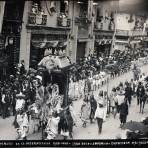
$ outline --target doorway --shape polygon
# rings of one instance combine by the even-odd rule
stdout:
[[[86,46],[86,42],[78,42],[77,45],[77,62],[80,58],[84,58],[85,56]]]

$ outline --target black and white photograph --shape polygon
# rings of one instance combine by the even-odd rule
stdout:
[[[91,145],[91,140],[96,142],[100,140],[109,141],[125,141],[125,143],[134,139],[130,144],[137,144],[136,139],[142,142],[139,144],[148,144],[148,46],[148,0],[2,0],[0,3],[0,145],[8,141],[19,142],[27,142],[36,141],[44,142],[48,145],[52,141],[58,141],[54,146],[61,146],[58,142],[69,141],[76,141],[71,145],[76,146],[83,144],[87,146]],[[78,143],[86,139],[86,143]],[[36,143],[31,143],[32,146]]]

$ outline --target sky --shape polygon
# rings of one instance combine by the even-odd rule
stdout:
[[[126,11],[137,13],[135,12],[139,13],[137,12],[143,12],[148,13],[148,0],[121,0],[119,1],[120,9],[120,10],[125,11]]]

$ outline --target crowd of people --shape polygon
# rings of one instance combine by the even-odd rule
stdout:
[[[127,55],[133,55],[130,50],[121,52],[115,51],[110,57],[106,58],[102,57],[98,59],[93,56],[89,56],[83,60],[81,60],[70,69],[69,97],[69,101],[66,107],[63,104],[64,96],[59,93],[59,87],[56,83],[48,81],[44,87],[43,83],[43,69],[38,68],[37,70],[31,69],[31,68],[27,71],[25,70],[24,61],[21,61],[21,63],[16,69],[15,75],[11,75],[7,79],[0,82],[0,113],[3,119],[4,119],[10,116],[15,116],[13,124],[16,129],[17,133],[17,139],[21,139],[25,140],[30,132],[30,129],[33,129],[33,133],[34,132],[42,130],[42,139],[56,139],[59,135],[66,139],[67,137],[73,138],[73,126],[76,125],[77,119],[75,112],[73,108],[73,99],[83,98],[83,103],[81,109],[81,113],[80,118],[81,118],[83,127],[87,127],[86,126],[89,120],[92,124],[95,118],[97,120],[99,131],[98,129],[99,135],[102,131],[102,125],[107,116],[112,111],[115,118],[117,113],[120,113],[121,127],[123,126],[126,121],[126,117],[128,114],[128,108],[127,101],[130,106],[133,94],[136,94],[139,101],[141,112],[143,112],[143,107],[146,101],[141,101],[141,98],[145,98],[147,90],[145,86],[143,87],[141,86],[143,81],[144,75],[138,76],[133,80],[124,85],[121,83],[118,87],[113,89],[110,97],[107,92],[100,91],[99,95],[96,99],[92,92],[99,91],[100,87],[106,83],[108,78],[110,79],[110,76],[108,77],[107,73],[113,76],[112,70],[118,69],[118,76],[122,73],[126,72],[130,69],[131,61],[136,59],[140,57],[146,57],[147,54],[141,56],[141,50],[132,57]],[[107,68],[110,63],[114,63],[111,69]],[[136,71],[136,68],[132,68]],[[138,86],[138,89],[134,88]],[[127,69],[124,67],[128,67]],[[140,81],[138,85],[138,81]],[[32,126],[34,128],[30,128]]]
[[[119,114],[120,126],[121,130],[123,128],[126,122],[130,107],[134,99],[137,99],[137,106],[139,106],[139,113],[142,113],[143,115],[145,103],[147,103],[148,101],[148,77],[146,77],[144,73],[142,74],[141,74],[137,81],[136,79],[135,82],[132,78],[130,81],[126,81],[125,83],[120,82],[118,86],[113,88],[109,96],[108,96],[106,91],[104,91],[100,90],[98,95],[96,96],[92,95],[94,94],[92,92],[89,97],[85,98],[81,107],[81,115],[80,117],[83,123],[83,127],[86,127],[86,123],[88,123],[90,121],[91,124],[93,120],[97,120],[98,128],[98,133],[101,134],[102,130],[102,126],[104,121],[106,121],[106,117],[110,117],[112,114],[115,119],[116,117],[116,115]],[[140,123],[140,118],[139,121]]]
[[[130,70],[133,70],[134,74],[134,80],[137,79],[140,73],[140,66],[136,63],[140,62],[138,60],[143,58],[142,64],[144,65],[148,62],[147,58],[148,54],[147,50],[138,50],[128,49],[124,51],[116,50],[113,53],[113,54],[108,57],[102,57],[98,58],[94,56],[90,55],[86,58],[82,59],[79,60],[78,63],[73,66],[72,67],[70,71],[70,77],[69,92],[69,96],[75,100],[80,98],[84,98],[84,97],[90,89],[91,90],[95,91],[103,85],[107,83],[108,80],[116,77],[121,75]]]
[[[0,112],[3,119],[8,118],[6,117],[14,116],[14,120],[13,124],[16,129],[17,137],[18,140],[21,139],[25,140],[27,137],[27,135],[38,131],[42,131],[42,139],[51,139],[55,138],[57,134],[61,135],[65,137],[65,132],[66,134],[69,128],[69,132],[68,136],[72,137],[72,129],[75,119],[72,104],[69,100],[67,108],[64,108],[64,96],[59,93],[59,87],[56,83],[52,82],[47,83],[46,86],[43,86],[43,71],[39,68],[36,70],[30,68],[28,72],[25,69],[23,60],[20,65],[18,65],[15,75],[11,75],[7,80],[1,81],[0,90]],[[66,122],[67,118],[69,118],[71,122]]]

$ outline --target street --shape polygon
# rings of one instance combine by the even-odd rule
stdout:
[[[96,122],[91,124],[89,122],[85,128],[82,127],[82,123],[79,117],[81,105],[83,100],[76,100],[78,101],[74,101],[74,109],[76,113],[77,117],[77,122],[75,127],[74,128],[74,139],[115,139],[118,134],[122,131],[119,127],[120,125],[119,117],[118,113],[115,119],[114,119],[112,114],[109,116],[103,124],[103,128],[102,133],[101,135],[98,135],[98,130]],[[11,117],[4,119],[0,118],[0,140],[15,140],[16,135],[16,131],[12,125],[14,119],[15,118],[11,116]],[[146,104],[144,112],[144,114],[139,113],[139,105],[138,107],[136,103],[136,99],[133,98],[132,100],[132,104],[129,108],[129,114],[127,118],[127,122],[131,120],[136,121],[140,121],[142,117],[146,117],[148,113],[148,104]],[[112,87],[117,86],[121,80],[122,83],[123,82],[132,78],[132,72],[129,72],[119,77],[109,81],[109,91],[111,91]],[[36,133],[34,134],[28,135],[27,139],[30,140],[40,140],[41,138],[41,133]],[[148,74],[148,65],[142,67],[142,71]],[[107,89],[107,86],[105,85],[100,89],[105,90]],[[96,96],[98,94],[98,90],[94,95]],[[32,130],[31,126],[30,129],[31,130]]]

